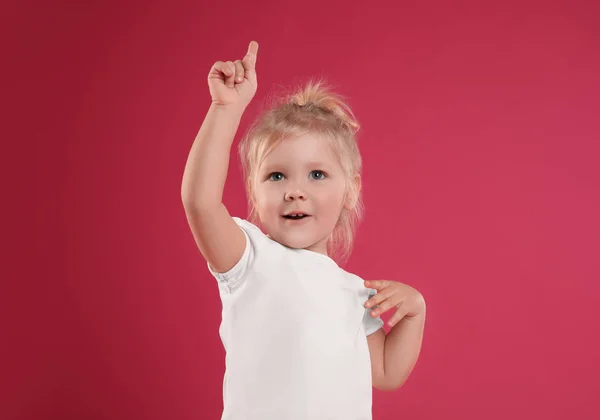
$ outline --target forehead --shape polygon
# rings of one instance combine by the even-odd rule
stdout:
[[[285,139],[266,156],[261,166],[263,170],[278,166],[327,166],[332,167],[338,165],[336,157],[328,141],[324,139],[311,134],[304,135]]]

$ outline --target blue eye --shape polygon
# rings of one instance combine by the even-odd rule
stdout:
[[[284,175],[280,172],[273,172],[269,174],[268,179],[268,180],[275,181],[279,181],[283,179]],[[319,170],[313,170],[315,171],[311,171],[311,175],[315,174],[319,174],[316,177],[312,175],[312,179],[319,180],[323,179],[327,176],[323,171]],[[275,179],[274,176],[278,176]]]
[[[317,178],[313,178],[315,179],[319,179],[318,180],[322,179],[326,176],[324,172],[319,170],[315,170],[310,173],[312,174],[317,173],[321,174],[321,176]]]
[[[270,174],[268,179],[271,180],[273,180],[276,181],[280,179],[272,179],[272,176],[275,175],[282,175],[283,177],[283,174],[279,172],[274,172]]]

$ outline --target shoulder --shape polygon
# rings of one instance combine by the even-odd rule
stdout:
[[[365,287],[365,279],[359,275],[355,273],[349,272],[345,270],[340,268],[341,271],[349,283],[354,287],[365,294],[365,299],[375,294],[376,290]]]
[[[235,216],[232,216],[232,218],[235,222],[246,234],[253,243],[271,240],[257,225],[253,223],[246,219]]]
[[[345,270],[340,267],[339,270],[348,281],[358,284],[364,284],[364,282],[363,278],[356,274]]]
[[[262,233],[262,232],[258,226],[246,219],[240,217],[234,216],[232,216],[232,218],[240,227],[248,229]]]
[[[254,253],[263,255],[268,257],[268,260],[279,259],[285,251],[285,247],[271,238],[256,224],[246,219],[234,216],[232,218],[245,234]]]

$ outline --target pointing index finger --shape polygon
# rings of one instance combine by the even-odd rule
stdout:
[[[251,41],[248,48],[248,53],[247,51],[246,57],[250,60],[253,65],[256,63],[258,48],[258,43],[255,41]]]

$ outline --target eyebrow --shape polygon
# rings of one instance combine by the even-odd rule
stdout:
[[[329,166],[328,164],[322,162],[316,161],[308,161],[303,165],[306,167],[321,167],[325,168]],[[271,164],[269,165],[264,167],[263,170],[266,171],[271,171],[275,169],[279,169],[285,166],[286,165],[280,164]]]

